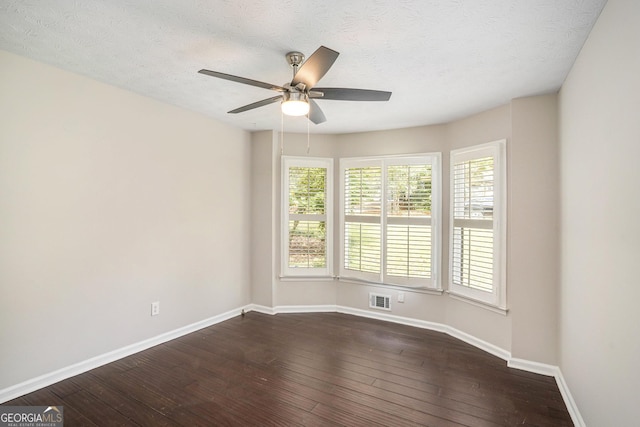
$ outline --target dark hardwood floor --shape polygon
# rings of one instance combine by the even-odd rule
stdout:
[[[9,402],[4,405],[64,405],[65,426],[121,425],[168,426],[334,426],[572,426],[572,422],[553,378],[508,368],[504,361],[445,334],[421,329],[338,313],[267,315],[251,312],[58,383]]]

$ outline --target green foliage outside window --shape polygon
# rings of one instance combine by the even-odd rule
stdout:
[[[315,215],[324,215],[326,202],[326,168],[307,167],[290,167],[289,172],[289,214]],[[289,221],[289,267],[320,268],[326,266],[326,221],[303,221],[297,219]]]

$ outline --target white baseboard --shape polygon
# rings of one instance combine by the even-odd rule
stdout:
[[[276,314],[276,313],[272,307],[263,306],[263,305],[254,304],[250,304],[244,309],[247,311],[255,311],[260,313],[272,315]]]
[[[269,314],[315,312],[336,312],[348,314],[412,326],[445,333],[506,361],[508,367],[548,376],[554,377],[575,427],[585,427],[584,422],[573,399],[560,370],[557,366],[512,357],[508,351],[450,326],[438,323],[373,311],[342,306],[322,305],[324,306],[282,306],[271,309],[266,307],[254,310]]]
[[[336,305],[302,305],[300,306],[276,306],[274,309],[276,313],[317,313],[336,312]]]
[[[517,358],[510,358],[508,361],[508,367],[538,374],[555,377],[560,369],[556,366]]]
[[[48,386],[63,380],[80,374],[131,355],[182,336],[229,319],[239,315],[243,309],[248,312],[249,306],[234,309],[221,314],[162,334],[80,362],[60,369],[28,380],[1,390],[0,391],[0,404]]]
[[[421,320],[399,316],[382,312],[376,312],[368,310],[354,308],[343,306],[337,306],[334,310],[340,313],[350,314],[362,317],[370,318],[397,323],[420,328],[433,330],[440,332],[445,332],[444,325],[438,323]]]
[[[229,319],[238,315],[244,310],[245,312],[254,311],[270,315],[285,313],[337,312],[402,324],[445,333],[506,361],[508,367],[554,377],[558,386],[572,420],[576,427],[585,427],[585,423],[580,414],[559,367],[511,357],[510,352],[506,350],[450,326],[438,323],[343,306],[329,305],[283,306],[270,307],[256,304],[250,304],[145,340],[89,359],[41,376],[31,379],[7,388],[0,390],[0,404],[74,376],[193,332]]]
[[[487,342],[469,334],[461,331],[455,328],[448,326],[444,326],[447,328],[446,333],[467,343],[473,346],[491,354],[499,358],[504,360],[508,363],[511,358],[511,353],[508,351],[500,347],[493,344]]]
[[[447,334],[463,341],[504,360],[509,361],[511,357],[509,352],[499,347],[456,329],[450,326],[439,323],[410,318],[384,313],[379,313],[372,311],[341,306],[337,306],[337,311],[343,313],[349,314],[397,323],[417,327]]]
[[[561,370],[557,367],[557,372],[555,376],[555,379],[568,411],[571,417],[575,427],[586,427],[586,425],[571,394],[568,386],[562,374]]]
[[[583,419],[571,394],[567,384],[559,367],[554,365],[545,364],[516,358],[511,358],[508,362],[508,367],[543,375],[554,377],[568,411],[572,419],[573,424],[577,427],[586,427]]]

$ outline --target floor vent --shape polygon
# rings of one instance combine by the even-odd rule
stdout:
[[[387,310],[390,310],[390,301],[391,297],[388,295],[384,295],[369,293],[369,307],[372,308]]]

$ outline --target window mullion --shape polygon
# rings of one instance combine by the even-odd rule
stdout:
[[[387,181],[388,177],[387,168],[387,164],[383,161],[381,161],[381,168],[382,172],[381,183],[381,189],[380,193],[382,198],[381,203],[381,212],[380,221],[381,231],[380,254],[381,265],[380,274],[380,281],[384,283],[387,276],[387,217],[389,196],[388,191],[388,185]]]
[[[292,221],[316,221],[321,222],[326,221],[327,216],[323,214],[289,214],[289,220]]]

